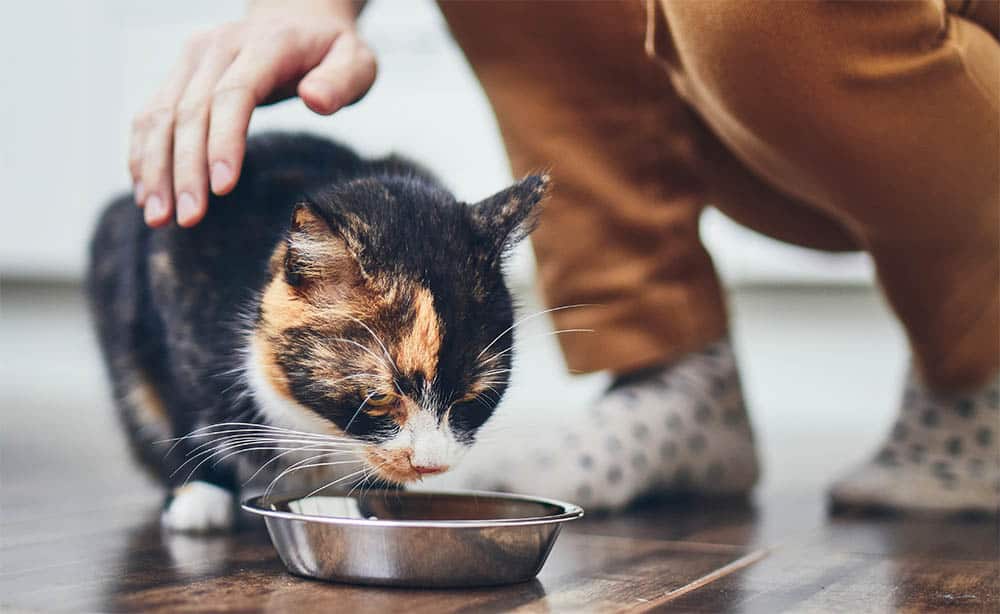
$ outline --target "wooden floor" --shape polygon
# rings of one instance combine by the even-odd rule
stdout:
[[[47,291],[20,297],[21,305],[3,312],[0,413],[0,611],[309,612],[483,612],[517,610],[532,612],[643,611],[738,612],[1000,611],[998,528],[995,521],[955,521],[827,516],[820,485],[748,502],[658,502],[615,517],[589,517],[567,526],[537,581],[497,589],[445,590],[378,589],[319,583],[286,574],[259,524],[232,536],[190,537],[160,533],[158,523],[161,494],[130,465],[117,433],[96,417],[107,412],[98,373],[87,331],[80,326],[80,306],[71,293]],[[51,319],[52,327],[35,335],[21,318]],[[10,307],[11,293],[5,289],[5,307]]]

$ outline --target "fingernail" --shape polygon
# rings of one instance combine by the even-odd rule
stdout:
[[[212,191],[217,193],[228,185],[232,178],[233,174],[229,165],[223,161],[217,161],[211,165],[210,180]]]
[[[141,181],[140,181],[135,184],[134,189],[134,198],[137,205],[142,206],[143,201],[144,197],[144,192],[143,185]]]
[[[147,223],[158,221],[162,217],[164,209],[162,199],[156,194],[152,194],[147,198],[145,205],[145,219]]]
[[[182,192],[177,199],[177,217],[179,223],[184,224],[194,219],[198,214],[197,204],[193,196],[187,192]]]

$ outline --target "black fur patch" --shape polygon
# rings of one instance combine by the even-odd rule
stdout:
[[[275,251],[288,244],[294,208],[304,202],[342,239],[372,287],[422,288],[430,292],[441,329],[435,376],[419,372],[393,374],[393,386],[443,416],[451,407],[450,424],[467,443],[490,416],[508,384],[506,375],[490,376],[490,393],[467,398],[485,371],[509,368],[512,351],[489,360],[512,343],[512,301],[501,272],[503,253],[531,230],[547,179],[533,176],[475,206],[459,202],[423,169],[397,157],[368,161],[334,142],[303,135],[271,134],[250,139],[239,184],[229,196],[212,198],[206,218],[194,230],[171,226],[155,231],[145,227],[129,196],[117,200],[105,212],[92,242],[88,290],[103,352],[124,420],[137,453],[166,483],[175,484],[189,476],[183,471],[171,477],[191,448],[181,443],[168,458],[153,446],[127,401],[128,383],[140,378],[152,385],[167,413],[169,434],[177,437],[208,423],[260,420],[253,398],[244,394],[240,374],[249,326],[260,325],[260,294],[277,275],[295,286],[301,285],[301,270],[288,260],[272,267]],[[356,411],[367,395],[362,385],[324,383],[315,348],[334,347],[333,335],[381,352],[365,327],[341,324],[334,330],[320,321],[286,327],[273,341],[275,357],[296,400],[360,440],[375,441],[391,436],[397,427],[391,418]],[[412,323],[412,296],[402,291],[397,302],[380,305],[366,324],[390,346],[404,337]],[[193,478],[235,489],[232,467],[206,463]],[[332,351],[342,373],[361,360],[358,349],[343,343]],[[487,356],[480,352],[497,338]]]

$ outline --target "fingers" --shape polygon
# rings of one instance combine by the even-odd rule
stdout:
[[[228,194],[237,183],[245,152],[248,126],[253,109],[282,84],[296,77],[301,65],[313,66],[319,59],[317,51],[310,52],[299,49],[294,35],[278,35],[264,44],[249,45],[243,49],[221,79],[214,94],[210,114],[208,145],[209,174],[211,190],[218,195]]]
[[[158,142],[162,142],[163,124],[170,121],[170,113],[186,87],[191,76],[198,66],[198,59],[207,41],[207,34],[193,37],[186,46],[180,60],[174,67],[165,84],[133,121],[131,130],[128,163],[129,169],[135,188],[137,204],[143,205],[152,187],[143,181],[144,160],[149,143],[150,134],[159,134]],[[167,155],[167,151],[161,151],[160,156]]]
[[[132,125],[128,167],[134,183],[137,204],[145,207],[144,218],[151,227],[166,225],[175,214],[180,226],[193,227],[206,215],[210,191],[221,196],[231,192],[238,181],[245,154],[248,127],[254,107],[299,93],[313,111],[330,114],[362,97],[373,84],[376,70],[374,55],[352,30],[340,22],[291,21],[277,22],[272,20],[234,23],[191,40],[163,88]]]
[[[145,208],[144,215],[147,224],[154,227],[163,225],[169,220],[173,209],[172,171],[170,166],[173,137],[173,109],[163,108],[151,113],[149,127],[145,132],[140,174],[140,180],[143,191],[143,202],[138,203]]]
[[[206,151],[212,94],[216,84],[236,56],[235,48],[220,41],[210,47],[187,87],[177,107],[175,118],[172,159],[173,173],[173,188],[176,201],[176,216],[179,226],[190,227],[196,225],[206,214],[208,203],[208,167]]]
[[[328,115],[360,99],[371,87],[375,79],[377,70],[375,57],[366,45],[352,33],[347,32],[338,37],[322,61],[303,78],[298,87],[298,93],[308,107],[315,112]]]

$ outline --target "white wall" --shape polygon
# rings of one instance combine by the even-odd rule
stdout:
[[[240,16],[244,3],[237,0],[176,0],[169,2],[110,0],[37,0],[0,3],[0,57],[4,62],[0,116],[0,276],[78,278],[83,270],[84,245],[98,210],[112,194],[129,186],[125,166],[129,120],[163,79],[189,33]],[[418,159],[437,173],[463,198],[474,201],[500,188],[510,179],[504,154],[488,104],[430,0],[374,0],[366,11],[362,27],[380,58],[380,80],[363,103],[329,118],[311,115],[297,99],[258,111],[250,128],[300,128],[333,135],[370,154],[396,151]],[[706,217],[705,235],[725,277],[733,281],[858,283],[871,278],[868,262],[858,256],[832,257],[786,247],[740,229],[717,214]],[[514,268],[523,280],[530,275],[530,254],[523,249]]]

